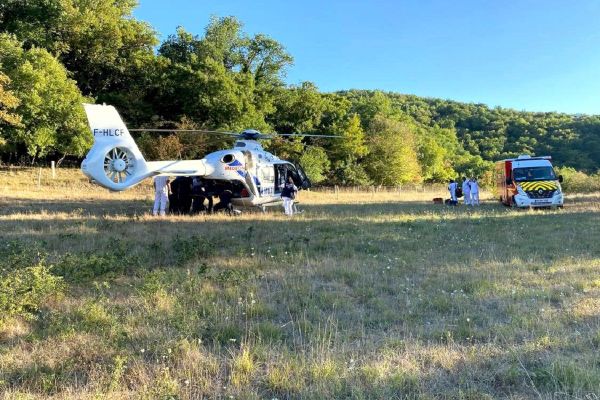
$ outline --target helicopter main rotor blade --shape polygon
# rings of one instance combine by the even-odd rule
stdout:
[[[314,137],[333,138],[342,138],[342,136],[336,135],[325,135],[305,134],[277,134],[273,136],[277,136],[294,137]]]
[[[244,132],[240,133],[224,131],[220,131],[196,129],[178,129],[156,128],[139,128],[135,129],[129,129],[130,132],[156,132],[160,133],[164,132],[166,133],[170,132],[175,133],[198,133],[215,134],[228,136],[243,137]],[[287,134],[267,133],[269,134],[258,133],[257,139],[267,139],[277,137],[303,137],[340,138],[343,136],[335,135],[328,135],[306,134],[293,133],[291,134]]]
[[[136,129],[129,129],[130,132],[171,132],[178,133],[176,132],[189,133],[198,133],[217,134],[233,136],[238,136],[239,133],[220,131],[203,130],[193,129],[149,129],[140,128]]]

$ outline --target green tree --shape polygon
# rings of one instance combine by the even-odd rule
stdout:
[[[302,140],[303,138],[299,136],[295,137],[286,137],[276,136],[264,142],[264,148],[276,155],[280,158],[288,160],[297,161],[299,160],[301,155],[305,149],[305,145]]]
[[[14,113],[15,108],[19,105],[19,99],[9,90],[10,78],[0,71],[0,152],[7,143],[6,139],[4,136],[4,130],[8,127],[21,126],[21,116]]]
[[[136,0],[26,0],[4,0],[0,5],[0,31],[11,33],[24,43],[25,48],[38,47],[44,48],[59,59],[71,73],[83,93],[96,95],[113,90],[125,90],[134,80],[138,66],[153,57],[153,48],[157,43],[155,31],[146,23],[136,20],[131,15],[133,8],[138,5]]]
[[[334,163],[332,174],[333,183],[345,185],[365,185],[370,183],[368,176],[359,162],[367,155],[369,150],[366,144],[366,137],[361,125],[360,117],[356,114],[350,114],[345,121],[340,124],[334,124],[330,132],[341,137],[329,140],[329,145]]]
[[[370,185],[372,181],[365,169],[366,163],[360,164],[352,160],[342,160],[337,162],[331,174],[331,183],[342,185],[352,185],[363,186]]]
[[[278,95],[275,100],[275,112],[269,116],[268,120],[275,128],[278,133],[308,133],[312,132],[320,125],[321,119],[326,108],[326,104],[316,86],[310,82],[304,82],[299,86],[292,86],[286,90],[278,91]]]
[[[251,128],[267,131],[271,130],[265,120],[266,116],[274,111],[274,98],[280,90],[285,69],[291,62],[291,58],[280,44],[264,35],[249,36],[242,31],[242,24],[232,16],[225,18],[213,18],[207,28],[203,37],[194,36],[180,28],[162,44],[159,50],[159,57],[167,61],[162,67],[161,79],[163,83],[157,90],[157,99],[159,114],[167,119],[178,119],[185,115],[196,123],[206,127],[236,130]]]
[[[322,182],[326,179],[326,172],[329,170],[330,162],[324,149],[316,146],[310,146],[301,154],[299,161],[312,183],[316,184]]]
[[[1,130],[2,126],[16,126],[20,125],[21,119],[20,115],[14,113],[15,108],[19,105],[19,100],[9,88],[10,82],[10,78],[0,71],[0,138],[1,136]]]
[[[431,128],[418,128],[417,152],[419,163],[421,167],[423,180],[427,182],[445,182],[456,176],[456,172],[453,167],[457,157],[464,152],[459,144],[455,133],[453,129],[435,127]]]
[[[361,116],[360,117],[364,127],[369,127],[371,123],[376,116],[383,116],[388,117],[393,115],[394,111],[390,97],[380,91],[350,91],[346,94],[352,99],[352,105],[351,112],[356,113]]]
[[[90,147],[92,139],[81,104],[89,100],[82,96],[74,81],[68,78],[68,73],[60,63],[44,49],[34,48],[25,51],[18,41],[6,34],[0,34],[0,58],[3,62],[2,66],[12,81],[13,90],[20,103],[15,110],[23,118],[20,125],[7,128],[7,140],[17,146],[22,145],[33,159],[46,155],[53,151],[60,153],[63,157],[68,154],[82,155]]]
[[[366,158],[366,170],[373,182],[379,185],[396,185],[409,182],[417,182],[421,181],[420,170],[416,150],[416,140],[413,128],[410,123],[389,119],[378,114],[372,120],[368,128],[369,139],[368,143],[369,149],[369,154]]]
[[[341,137],[332,140],[333,145],[332,148],[333,153],[338,160],[357,160],[367,155],[368,151],[365,134],[362,128],[360,117],[356,114],[351,114],[347,120],[343,122],[341,126],[333,126],[333,133],[338,135]]]

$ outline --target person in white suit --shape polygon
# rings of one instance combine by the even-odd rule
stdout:
[[[473,178],[470,183],[471,203],[473,205],[479,205],[479,186],[476,178]]]
[[[457,199],[456,192],[458,185],[453,179],[451,179],[449,184],[448,189],[450,193],[451,199],[451,203],[452,205],[456,205],[457,203]]]
[[[155,191],[155,199],[153,209],[153,215],[156,216],[160,214],[160,216],[164,216],[167,203],[168,199],[169,187],[169,178],[166,176],[156,176],[153,180]]]
[[[470,205],[471,203],[471,197],[470,180],[465,177],[463,177],[462,187],[462,191],[464,198],[464,204],[466,205]]]

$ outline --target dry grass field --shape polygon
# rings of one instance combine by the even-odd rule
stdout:
[[[53,181],[48,170],[0,171],[0,392],[5,399],[191,399],[214,398],[255,399],[492,399],[599,399],[600,391],[600,194],[569,195],[564,210],[510,210],[489,199],[478,208],[434,206],[431,192],[369,193],[300,193],[303,213],[287,219],[278,208],[264,214],[150,217],[152,191],[146,184],[124,193],[112,193],[87,183],[78,170],[61,170]]]

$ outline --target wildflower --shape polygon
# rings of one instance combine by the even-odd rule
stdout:
[[[145,351],[145,350],[143,347],[141,350],[140,348],[140,353],[142,353],[142,355]]]

